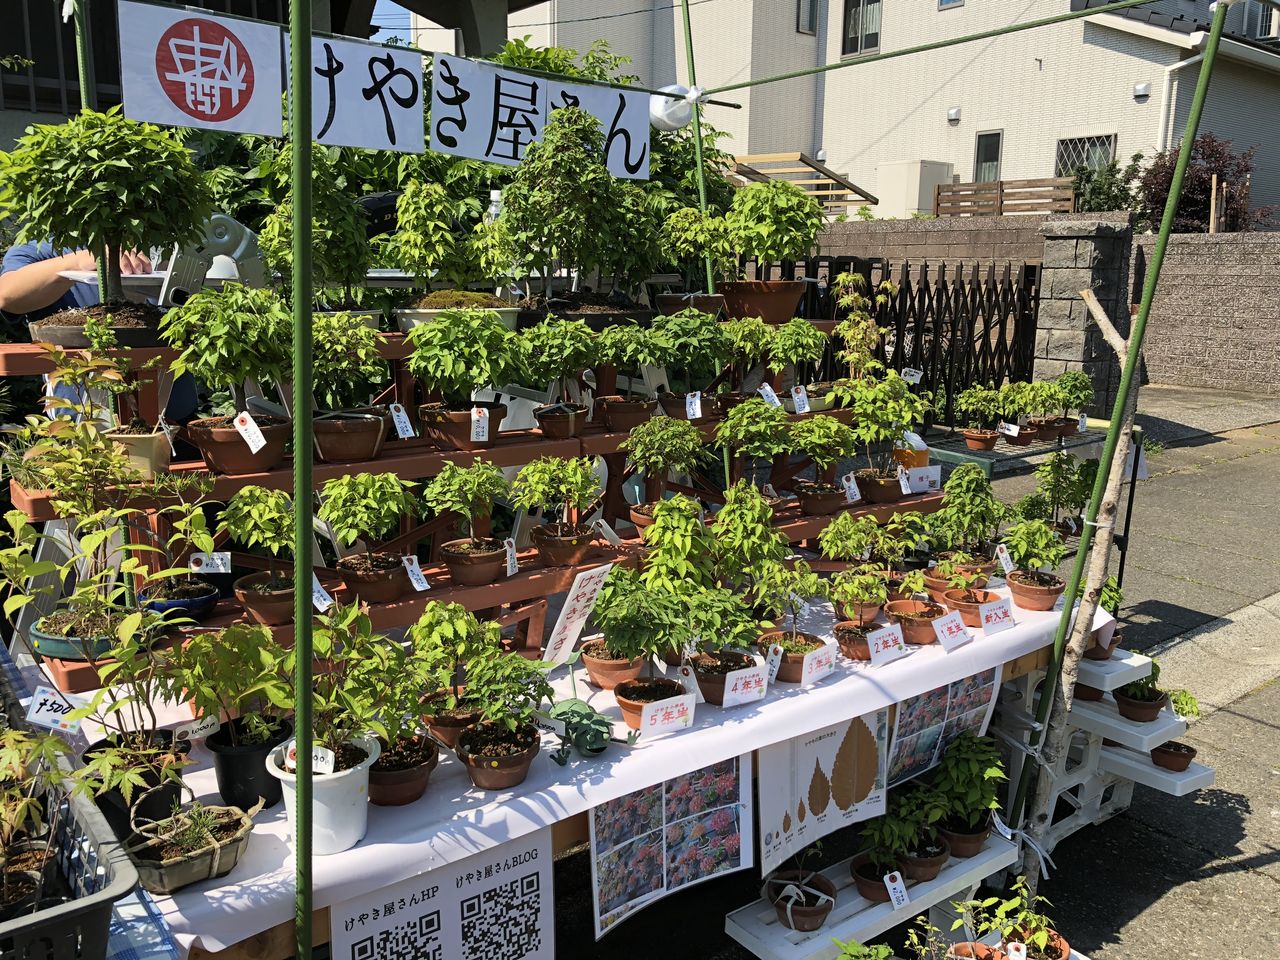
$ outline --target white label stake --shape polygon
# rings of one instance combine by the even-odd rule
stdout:
[[[770,647],[767,660],[768,678],[768,683],[773,683],[776,679],[783,659],[784,651],[781,645],[775,644]]]
[[[1015,566],[1009,554],[1007,546],[1002,543],[997,546],[996,553],[997,558],[1006,576],[1014,571]]]
[[[910,901],[902,876],[897,871],[886,874],[883,879],[885,886],[890,895],[891,901],[895,910],[905,907]]]
[[[318,579],[318,575],[313,572],[312,583],[312,594],[313,604],[319,613],[323,613],[329,609],[334,603],[334,599],[326,590]]]
[[[856,482],[855,474],[851,471],[842,477],[842,484],[844,488],[847,503],[855,503],[862,499],[859,487]]]
[[[470,438],[471,442],[488,442],[490,435],[489,411],[485,408],[476,406],[471,409],[471,431]]]
[[[235,428],[240,434],[252,453],[256,453],[266,445],[266,440],[254,418],[248,412],[241,412],[236,417],[234,421]]]
[[[208,573],[231,573],[231,554],[227,550],[213,553],[192,553],[188,565],[193,573],[203,574]]]
[[[898,473],[898,478],[902,495],[912,495],[912,489],[910,479],[907,471],[903,467],[899,466]]]
[[[417,556],[402,556],[401,561],[408,574],[411,583],[416,591],[421,592],[429,590],[430,585],[420,566]]]
[[[610,544],[616,546],[621,545],[622,541],[619,536],[605,520],[602,518],[596,520],[594,525],[596,529],[605,540]]]
[[[705,703],[705,697],[697,680],[696,673],[691,665],[687,664],[678,667],[678,673],[683,684],[686,690],[691,690],[695,698],[695,703]]]
[[[192,740],[206,737],[219,729],[220,723],[217,715],[209,715],[197,719],[191,723],[176,728],[174,735],[175,741]]]
[[[1013,424],[1001,421],[997,428],[999,432],[1011,437],[1017,437],[1021,429],[1018,424]]]
[[[695,391],[686,394],[686,418],[692,421],[703,418],[702,412],[701,391]]]
[[[798,385],[792,388],[792,393],[794,409],[797,414],[805,414],[810,412],[810,402],[807,390],[803,385]]]
[[[414,431],[404,406],[398,403],[391,403],[389,408],[397,434],[400,439],[407,439],[415,437]]]
[[[924,375],[922,370],[911,368],[904,368],[901,373],[902,378],[912,385],[918,385],[921,381]]]
[[[762,383],[757,392],[762,396],[765,401],[772,406],[782,406],[781,402],[771,385],[767,383]]]
[[[509,538],[504,541],[505,554],[506,574],[508,577],[515,576],[519,571],[519,567],[517,553],[514,539]]]

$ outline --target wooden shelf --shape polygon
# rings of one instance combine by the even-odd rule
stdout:
[[[1101,771],[1123,777],[1173,796],[1179,797],[1213,785],[1216,771],[1193,760],[1187,771],[1175,772],[1155,765],[1148,753],[1141,753],[1122,748],[1103,746],[1098,767]]]
[[[1079,663],[1078,682],[1106,691],[1112,691],[1128,683],[1143,679],[1150,674],[1151,659],[1136,652],[1125,650],[1118,650],[1106,661],[1095,661],[1082,658]]]

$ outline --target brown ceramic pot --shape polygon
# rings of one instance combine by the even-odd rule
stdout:
[[[1016,570],[1005,577],[1012,596],[1013,604],[1025,610],[1038,611],[1051,611],[1060,595],[1064,592],[1066,583],[1061,577],[1051,575],[1056,582],[1051,586],[1043,586],[1029,579],[1030,575],[1020,570]]]
[[[692,657],[692,664],[697,682],[705,700],[714,705],[723,705],[727,673],[703,669],[705,665],[715,662],[715,658],[703,654]],[[720,661],[731,665],[731,670],[743,669],[754,666],[756,662],[752,657],[726,651],[717,655]]]
[[[1192,746],[1175,741],[1169,741],[1161,745],[1153,748],[1150,752],[1151,759],[1155,765],[1169,770],[1173,772],[1182,772],[1188,769],[1192,761],[1197,754],[1197,750]]]
[[[890,902],[890,895],[884,881],[883,876],[871,862],[868,854],[862,853],[853,857],[850,863],[850,871],[856,888],[860,896],[873,903],[885,903]],[[899,865],[898,872],[902,872]]]
[[[830,489],[807,482],[797,482],[794,487],[802,515],[810,516],[824,516],[836,513],[848,503],[843,489],[838,487]]]
[[[601,398],[606,429],[611,432],[628,432],[650,419],[657,406],[657,400],[627,400],[620,396],[609,396]]]
[[[932,622],[945,614],[945,610],[939,605],[924,601],[912,600],[895,600],[885,605],[884,611],[887,618],[892,622],[901,625],[905,642],[914,645],[929,645],[937,642],[937,636],[932,626]]]
[[[1058,439],[1062,427],[1061,418],[1053,417],[1031,417],[1028,425],[1035,429],[1037,438],[1040,442],[1053,442]]]
[[[839,604],[840,611],[844,618],[857,626],[866,626],[872,624],[879,615],[882,609],[880,605],[861,603],[845,604]]]
[[[1037,430],[1029,424],[1021,427],[1017,436],[1011,436],[1007,434],[1001,434],[1006,443],[1019,447],[1025,447],[1030,445],[1040,439]]]
[[[806,633],[797,633],[796,637],[815,643],[811,650],[801,654],[784,652],[776,678],[776,682],[790,683],[800,683],[803,678],[803,662],[806,654],[819,648],[816,644],[822,644],[822,639]],[[783,631],[773,631],[760,634],[758,642],[761,650],[767,657],[770,646],[780,640],[787,634]]]
[[[1104,646],[1097,642],[1096,637],[1091,644],[1084,652],[1084,656],[1088,659],[1096,661],[1106,661],[1110,659],[1115,651],[1119,649],[1123,642],[1123,631],[1117,628],[1113,631],[1111,642]]]
[[[442,543],[441,556],[454,584],[466,586],[481,586],[493,583],[505,572],[505,548],[500,541],[481,541],[488,545],[496,544],[496,548],[477,550],[462,549],[472,542],[466,538]]]
[[[967,591],[957,589],[945,591],[942,601],[950,608],[960,613],[962,621],[968,626],[979,628],[983,627],[980,606],[1000,599],[998,595],[990,591],[980,590]],[[967,595],[975,599],[966,599]]]
[[[997,431],[989,430],[965,429],[963,433],[966,447],[973,450],[989,451],[994,449],[1000,435]]]
[[[584,525],[566,527],[562,523],[538,525],[531,530],[531,538],[540,555],[543,565],[548,567],[571,566],[581,564],[593,546],[596,536],[594,528]],[[560,532],[567,530],[567,536]]]
[[[946,956],[949,960],[999,960],[1008,960],[1007,955],[997,948],[974,941],[953,943],[948,949]]]
[[[225,474],[248,474],[269,471],[283,461],[292,430],[291,424],[283,418],[263,415],[253,417],[267,443],[255,453],[251,451],[230,417],[217,417],[194,420],[185,427],[194,445],[199,448],[206,463],[215,472]]]
[[[432,705],[428,702],[423,705],[424,713],[421,718],[431,735],[450,749],[455,748],[459,737],[465,729],[479,722],[480,718],[480,710],[460,710],[450,714],[431,713]]]
[[[340,412],[334,414],[317,416],[314,420],[314,443],[318,458],[326,462],[341,463],[375,460],[380,453],[387,434],[386,421],[379,415]]]
[[[651,512],[642,512],[635,506],[631,506],[628,511],[631,522],[639,529],[652,525],[654,521]],[[653,504],[645,504],[645,506],[651,511]]]
[[[1112,693],[1121,716],[1131,721],[1144,723],[1155,721],[1169,701],[1168,695],[1164,693],[1158,701],[1145,701],[1131,698],[1117,690]]]
[[[870,661],[871,655],[866,631],[860,624],[847,620],[835,624],[834,631],[836,641],[842,655],[849,659],[857,661]]]
[[[455,750],[457,757],[465,766],[474,786],[481,790],[504,790],[517,786],[525,780],[533,762],[539,752],[541,744],[537,729],[529,723],[516,730],[523,738],[532,737],[533,741],[528,747],[515,754],[503,757],[491,757],[470,754],[467,749],[467,744],[477,727],[468,728],[459,736]]]
[[[382,604],[396,602],[410,587],[408,573],[402,564],[397,561],[394,567],[369,571],[355,570],[349,569],[347,564],[352,558],[345,558],[337,562],[337,567],[348,592],[366,603],[373,604]]]
[[[785,324],[794,317],[805,289],[805,280],[778,280],[772,281],[742,280],[719,284],[719,291],[724,297],[728,316],[732,319],[748,317],[759,317],[767,323],[774,325]]]
[[[905,855],[902,859],[902,872],[907,878],[917,882],[927,882],[935,879],[943,867],[950,858],[950,848],[945,838],[939,838],[938,845],[942,848],[941,852],[931,856],[921,856]]]
[[[294,621],[294,587],[264,593],[254,588],[255,585],[271,581],[272,575],[268,572],[259,572],[238,579],[233,586],[235,596],[254,620],[265,626],[274,626],[287,624]]]
[[[439,762],[439,749],[433,741],[424,737],[430,748],[429,759],[416,766],[397,770],[379,770],[376,761],[369,771],[369,801],[380,806],[401,806],[418,800],[424,793],[428,785],[430,776]]]
[[[835,905],[837,893],[835,885],[823,875],[815,872],[804,874],[797,870],[777,871],[765,881],[765,896],[774,906],[780,923],[787,928],[800,932],[810,932],[820,929]],[[778,899],[785,888],[792,884],[807,887],[818,891],[829,899],[823,900],[812,893],[805,893],[807,901],[820,901],[811,905],[802,905]]]
[[[1102,700],[1104,695],[1104,691],[1100,689],[1077,681],[1074,687],[1074,695],[1075,699],[1092,702],[1098,702]]]
[[[505,404],[488,401],[475,401],[463,409],[455,410],[438,403],[422,404],[417,411],[424,430],[450,447],[462,451],[471,451],[489,449],[495,444],[502,422],[508,411]],[[489,430],[487,439],[482,441],[471,441],[471,410],[476,407],[483,408],[489,411]]]
[[[959,858],[970,858],[980,853],[988,841],[990,834],[990,825],[988,820],[988,824],[978,831],[972,831],[967,828],[959,830],[949,828],[945,825],[939,827],[939,835],[947,842],[952,856]]]
[[[647,703],[683,695],[686,691],[683,685],[676,681],[665,678],[640,678],[620,683],[614,689],[614,695],[626,724],[633,729],[640,729],[640,725],[643,706]],[[644,700],[636,700],[631,698],[637,691],[637,686],[661,688],[663,696]]]
[[[605,650],[604,640],[594,640],[584,645],[581,650],[582,660],[591,683],[603,690],[612,690],[620,683],[638,678],[645,667],[645,660],[643,656],[628,660],[618,660],[603,658],[597,655]]]
[[[887,478],[881,477],[870,471],[861,471],[856,474],[856,482],[864,500],[874,504],[885,504],[898,502],[904,496],[899,479],[895,476]]]
[[[664,393],[659,396],[658,401],[667,415],[675,419],[688,420],[686,404],[686,394]],[[714,396],[703,395],[701,399],[702,417],[691,421],[695,426],[710,423],[720,419],[723,413],[719,398]]]
[[[583,404],[564,403],[535,408],[534,416],[544,437],[552,439],[566,439],[578,436],[588,422],[588,408]]]
[[[656,305],[659,312],[665,315],[674,314],[689,308],[716,316],[725,308],[725,297],[720,294],[709,294],[705,293],[691,294],[665,293],[656,295]]]

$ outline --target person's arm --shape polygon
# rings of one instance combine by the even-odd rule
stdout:
[[[61,270],[96,270],[95,258],[87,250],[74,253],[37,261],[0,273],[0,310],[13,314],[24,314],[43,309],[56,302],[72,288],[74,282],[58,275]]]

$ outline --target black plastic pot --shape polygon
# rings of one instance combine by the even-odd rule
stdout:
[[[183,801],[182,784],[178,779],[162,783],[161,773],[155,772],[144,776],[145,785],[135,790],[132,810],[118,790],[111,790],[99,795],[95,799],[98,807],[118,838],[125,841],[133,832],[132,820],[134,816],[144,820],[162,820],[171,816],[174,804]],[[190,740],[175,742],[172,730],[149,731],[147,737],[152,747],[169,749],[184,755],[189,754],[191,747]],[[91,744],[82,755],[86,762],[97,753],[111,745],[109,740],[103,739]]]
[[[222,726],[205,740],[205,745],[213,756],[213,763],[219,793],[225,804],[249,810],[262,798],[264,808],[269,808],[280,802],[282,795],[281,781],[267,772],[266,761],[271,750],[291,737],[294,729],[290,720],[281,720],[275,735],[262,743],[232,745],[229,727],[234,725],[238,736],[243,736],[244,730],[242,721],[238,718]]]

